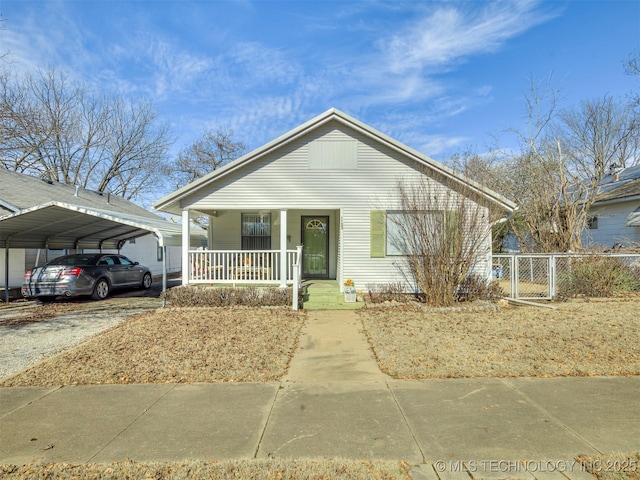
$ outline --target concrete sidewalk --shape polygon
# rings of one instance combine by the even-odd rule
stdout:
[[[138,461],[257,458],[273,456],[304,457],[382,458],[404,460],[419,467],[411,471],[415,478],[455,478],[461,478],[455,461],[504,462],[519,460],[570,460],[580,454],[638,451],[640,447],[640,377],[555,378],[549,379],[468,379],[409,381],[393,380],[371,368],[371,351],[361,348],[363,339],[357,319],[349,312],[312,313],[286,379],[273,383],[83,386],[56,388],[0,388],[0,463],[51,462],[110,462],[127,458]],[[592,478],[576,465],[567,464],[565,475],[573,479]],[[506,472],[498,470],[485,472],[483,478],[503,478]],[[536,478],[564,478],[556,471]],[[342,317],[344,325],[334,324]]]

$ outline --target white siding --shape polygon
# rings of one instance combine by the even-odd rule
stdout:
[[[418,166],[410,159],[337,122],[330,122],[311,133],[217,180],[213,188],[200,190],[182,201],[182,206],[204,211],[236,210],[237,225],[223,223],[224,214],[214,219],[213,248],[239,248],[237,242],[231,247],[231,237],[239,226],[239,210],[250,211],[267,208],[276,211],[280,208],[289,208],[289,229],[294,245],[299,239],[298,214],[317,214],[321,211],[332,211],[332,247],[331,262],[334,279],[337,273],[339,210],[342,211],[343,230],[341,267],[344,278],[352,278],[358,288],[365,288],[368,283],[386,283],[406,280],[401,271],[403,261],[400,257],[370,258],[370,211],[399,208],[397,190],[398,181],[418,174]],[[309,169],[309,144],[320,139],[326,141],[332,139],[338,142],[357,141],[357,169],[348,171]],[[274,228],[272,248],[277,248],[278,228]],[[434,181],[434,190],[446,188]],[[218,239],[215,228],[223,231]]]
[[[119,253],[149,268],[153,276],[163,275],[163,264],[161,260],[158,260],[158,244],[157,240],[153,234],[149,234],[136,238],[133,243],[127,242],[120,251],[113,249],[104,249],[101,251],[97,249],[83,249],[82,251],[86,253]],[[167,273],[175,273],[181,271],[181,247],[167,247]],[[65,253],[58,255],[49,255],[50,260]],[[44,263],[42,256],[40,263]]]
[[[135,239],[135,243],[127,242],[120,251],[120,253],[148,267],[154,276],[162,275],[163,265],[162,261],[158,259],[158,242],[154,235],[150,234]],[[181,247],[166,247],[167,273],[181,272]]]
[[[24,273],[27,269],[25,265],[25,249],[11,248],[9,250],[9,287],[17,287],[22,285]],[[5,284],[5,248],[0,249],[0,285],[4,288]]]
[[[309,148],[309,169],[314,170],[357,170],[357,141],[353,139],[337,139],[333,140],[324,138],[316,140],[310,143]]]
[[[583,246],[595,248],[611,248],[614,244],[619,242],[628,247],[631,243],[640,243],[640,228],[636,227],[625,227],[625,223],[630,213],[640,206],[640,201],[636,200],[635,201],[623,202],[600,206],[591,207],[590,215],[597,217],[598,229],[590,229],[586,228],[583,232],[582,238]]]

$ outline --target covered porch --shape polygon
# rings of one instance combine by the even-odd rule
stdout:
[[[208,243],[204,248],[191,248],[187,243],[183,244],[183,284],[254,284],[277,285],[283,288],[305,278],[335,279],[339,277],[339,266],[340,210],[316,210],[246,208],[231,210],[183,210],[183,234],[185,239],[189,238],[189,231],[192,220],[197,216],[206,220]]]

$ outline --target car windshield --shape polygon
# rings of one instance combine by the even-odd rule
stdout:
[[[74,266],[79,265],[88,265],[94,257],[96,255],[71,255],[57,258],[48,263],[48,265]]]

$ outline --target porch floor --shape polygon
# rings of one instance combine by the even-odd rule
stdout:
[[[361,308],[365,305],[362,301],[352,303],[348,303],[344,301],[344,294],[340,293],[340,288],[339,283],[335,280],[328,280],[306,279],[302,281],[303,301],[303,308],[306,310],[349,310]]]

